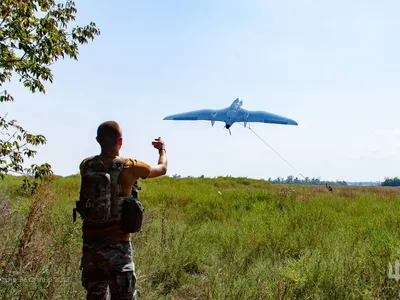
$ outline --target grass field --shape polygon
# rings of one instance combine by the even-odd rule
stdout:
[[[335,187],[331,193],[324,186],[272,185],[266,181],[241,178],[188,178],[176,179],[166,177],[139,182],[142,188],[140,197],[146,207],[144,230],[132,236],[140,299],[397,299],[399,290],[396,281],[388,276],[388,264],[400,259],[400,198],[398,189],[386,187]],[[85,299],[85,292],[80,284],[81,221],[72,222],[72,208],[79,191],[79,176],[49,179],[34,196],[29,197],[18,192],[20,178],[8,177],[0,183],[0,252],[1,258],[0,299]]]

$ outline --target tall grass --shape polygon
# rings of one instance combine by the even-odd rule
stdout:
[[[265,181],[242,178],[188,178],[176,179],[165,177],[142,181],[140,197],[145,206],[145,223],[142,231],[132,236],[140,299],[396,299],[399,291],[395,280],[388,277],[388,264],[400,258],[400,197],[396,188],[371,187],[335,187],[331,193],[325,187],[272,185]],[[79,175],[47,181],[32,198],[17,193],[18,179],[10,177],[1,183],[0,206],[0,243],[1,265],[0,297],[7,299],[84,299],[85,293],[80,283],[81,221],[72,222],[72,208],[79,191]]]

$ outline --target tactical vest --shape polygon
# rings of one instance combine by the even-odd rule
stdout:
[[[83,166],[84,171],[81,180],[80,199],[76,203],[76,208],[73,209],[73,219],[76,220],[77,211],[83,219],[93,223],[105,224],[114,221],[120,221],[122,231],[133,233],[140,231],[142,226],[144,208],[138,197],[137,192],[133,188],[132,194],[126,197],[120,196],[122,189],[119,179],[120,174],[126,159],[118,157],[114,159],[109,169],[100,159],[97,155],[86,160]]]
[[[121,219],[121,210],[122,198],[120,195],[122,188],[119,182],[119,176],[124,165],[125,159],[118,157],[113,160],[111,167],[108,168],[100,159],[97,155],[88,159],[83,166],[84,171],[82,177],[79,204],[79,212],[83,219],[93,223],[106,223]]]

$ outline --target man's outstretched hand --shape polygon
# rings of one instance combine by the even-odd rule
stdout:
[[[161,137],[160,137],[156,139],[152,142],[152,144],[155,148],[159,150],[164,149],[165,149],[165,144],[163,140],[162,141]]]
[[[152,178],[161,176],[166,174],[167,172],[167,160],[165,146],[164,141],[159,137],[152,141],[152,145],[159,151],[159,158],[158,163],[156,166],[152,166],[149,174],[147,178]]]

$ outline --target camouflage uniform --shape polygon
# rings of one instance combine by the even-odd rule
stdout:
[[[136,282],[135,267],[133,261],[133,249],[130,240],[130,233],[123,232],[118,222],[111,222],[105,226],[94,223],[84,219],[82,228],[83,236],[83,242],[81,266],[82,272],[82,284],[87,291],[87,299],[108,299],[111,293],[111,299],[135,299],[136,293]],[[139,178],[144,179],[148,177],[151,167],[146,163],[128,158],[125,160],[124,167],[121,171],[120,178],[120,182],[122,190],[120,196],[123,197],[130,195],[135,184]],[[106,166],[110,167],[117,156],[115,155],[102,154],[99,157]],[[83,176],[86,172],[85,163],[88,159],[84,159],[80,165],[80,174]]]
[[[119,242],[103,239],[89,240],[83,242],[81,267],[82,271],[82,283],[87,291],[87,299],[108,299],[111,291],[111,299],[119,299],[123,300],[128,299],[135,299],[136,291],[136,282],[135,267],[133,261],[133,251],[131,241]]]

